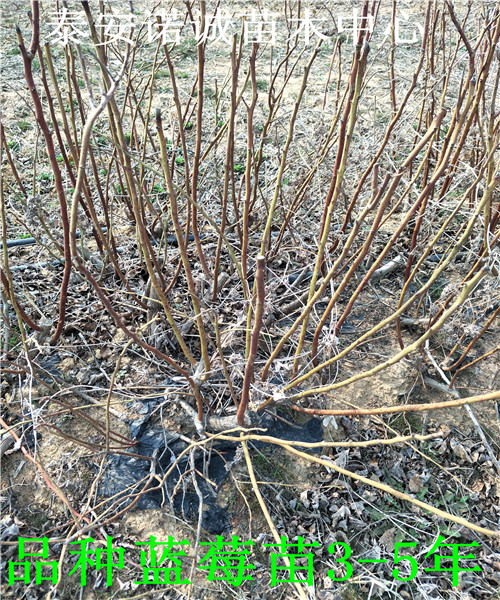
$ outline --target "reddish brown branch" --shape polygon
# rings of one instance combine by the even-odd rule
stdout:
[[[3,270],[0,270],[1,282],[4,289],[5,296],[7,296],[11,303],[16,305],[22,318],[30,328],[37,331],[41,331],[43,329],[33,321],[27,314],[14,296],[14,292],[10,288],[9,282]]]
[[[25,46],[20,29],[16,26],[16,32],[24,66],[24,76],[30,92],[34,106],[36,119],[45,139],[46,148],[54,176],[56,190],[59,202],[63,233],[64,256],[65,262],[63,278],[60,291],[59,314],[57,326],[50,343],[54,344],[61,334],[65,321],[67,293],[71,270],[71,253],[69,241],[69,227],[68,210],[61,173],[57,160],[51,133],[44,114],[41,100],[36,88],[32,72],[32,61],[38,46],[39,22],[38,2],[33,0],[32,41],[29,53]]]
[[[250,386],[253,379],[255,360],[257,355],[260,331],[262,326],[265,298],[265,256],[259,255],[256,260],[256,274],[255,278],[256,288],[256,301],[254,325],[251,335],[250,345],[250,349],[245,370],[241,400],[237,413],[237,421],[240,426],[244,426],[245,422],[245,413],[247,409],[249,400]]]

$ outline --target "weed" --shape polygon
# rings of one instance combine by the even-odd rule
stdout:
[[[243,165],[241,164],[235,164],[234,167],[234,172],[239,174],[243,173],[245,169]]]
[[[394,417],[389,423],[390,426],[403,436],[409,433],[421,433],[423,424],[422,419],[419,413],[403,413]]]
[[[191,37],[181,41],[176,48],[177,51],[181,58],[185,58],[190,57],[197,54],[197,42],[195,38]]]
[[[50,173],[41,173],[37,178],[38,181],[50,181],[52,178],[52,174]]]
[[[17,124],[19,128],[23,133],[31,129],[32,127],[32,123],[28,121],[19,121]]]
[[[12,350],[20,341],[20,337],[19,339],[16,335],[12,334],[9,339],[9,350]]]
[[[7,144],[10,150],[17,151],[19,148],[20,147],[18,142],[14,141],[9,141]]]
[[[183,156],[179,156],[175,158],[175,163],[180,166],[185,164],[185,161]]]
[[[441,284],[436,284],[430,288],[429,292],[431,299],[435,302],[440,298],[443,290],[443,285]]]
[[[442,125],[440,129],[440,136],[439,134],[440,139],[444,139],[448,133],[449,127],[448,125]]]
[[[169,78],[169,71],[167,70],[157,70],[159,71],[155,72],[154,77],[155,80],[163,78]]]
[[[13,348],[20,342],[22,338],[18,323],[12,323],[11,326],[11,334],[9,340],[9,351]]]
[[[269,85],[267,80],[261,79],[257,79],[256,82],[256,86],[259,91],[268,91],[268,89]]]
[[[212,99],[216,96],[215,95],[213,91],[210,87],[204,87],[203,92],[204,90],[204,96],[207,98]]]
[[[385,111],[377,111],[376,114],[376,121],[379,123],[388,123],[390,119],[390,113],[389,113]]]
[[[255,470],[259,477],[264,480],[271,480],[277,482],[288,482],[290,479],[291,458],[287,455],[283,455],[272,448],[266,448],[265,450],[256,452],[256,453],[252,458],[252,462]]]

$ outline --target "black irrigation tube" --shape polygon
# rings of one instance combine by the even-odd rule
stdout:
[[[28,246],[37,244],[39,242],[35,238],[29,237],[31,238],[24,238],[12,240],[7,240],[7,248]],[[178,244],[177,239],[175,235],[168,235],[167,238],[167,243],[171,245],[177,246]],[[192,234],[188,234],[188,242],[194,241],[194,237]],[[78,239],[81,235],[80,231],[77,231],[76,235]],[[107,228],[102,228],[102,230],[105,234],[107,232]],[[3,244],[4,243],[0,242],[0,249],[3,248]]]
[[[64,257],[59,259],[56,259],[51,262],[45,261],[38,263],[31,263],[23,265],[18,265],[10,267],[10,271],[22,271],[30,269],[44,268],[50,265],[55,266],[64,265],[65,261]],[[21,247],[34,245],[39,242],[34,238],[20,238],[22,239],[10,240],[7,241],[7,248]],[[168,245],[177,246],[178,242],[176,235],[170,235],[166,237]],[[195,240],[193,234],[188,234],[188,241],[191,242]],[[76,235],[78,238],[82,235],[77,229]],[[157,244],[157,240],[152,240],[153,245]],[[107,233],[107,228],[103,228],[103,232]],[[3,248],[3,243],[0,241],[0,248]],[[121,250],[119,247],[117,251]]]
[[[53,266],[64,265],[64,258],[54,260],[50,263],[46,261],[38,263],[33,263],[14,266],[9,270],[14,271],[26,270],[32,268],[43,268],[50,264]],[[39,242],[34,238],[30,237],[31,238],[24,238],[7,241],[7,248],[21,247],[34,245]],[[174,246],[178,246],[178,241],[176,235],[169,235],[167,238],[167,244]],[[298,273],[288,275],[288,283],[293,284],[295,280],[299,277]],[[312,271],[303,277],[303,281],[309,281],[312,276]],[[193,234],[188,234],[188,242],[194,241],[194,238]],[[81,232],[77,230],[76,235],[79,239]],[[103,233],[107,233],[107,228],[102,228]],[[253,278],[249,278],[249,283],[253,284]],[[152,240],[153,245],[159,243],[155,240]],[[0,242],[0,248],[4,247],[3,246],[2,242]]]
[[[34,238],[23,238],[19,239],[11,240],[7,241],[7,248],[8,248],[33,245],[37,243],[37,240]],[[0,242],[0,248],[3,248],[3,244],[4,243]]]
[[[7,240],[7,248],[24,247],[38,244],[38,240],[32,237],[12,240]],[[31,268],[42,268],[48,265],[48,262],[41,262],[43,263],[20,265],[11,267],[11,270],[25,270]],[[174,246],[178,246],[178,241],[176,235],[169,235],[167,238],[167,244]],[[435,253],[426,260],[432,262],[438,262],[443,258],[443,254]],[[288,275],[288,283],[293,284],[299,276],[299,272]],[[63,258],[52,261],[52,266],[63,265],[65,260]],[[310,280],[312,276],[312,272],[308,272],[303,277],[303,281],[306,282]],[[194,234],[188,234],[188,242],[194,241]],[[384,276],[384,266],[377,271],[380,271],[379,276]],[[77,238],[81,237],[81,233],[78,229],[76,233]],[[157,240],[152,240],[152,245],[158,245]],[[249,284],[253,284],[253,278],[249,277]],[[107,233],[107,227],[102,228],[103,233]],[[0,249],[3,248],[3,243],[0,241]],[[464,255],[466,253],[460,253],[456,256]],[[395,261],[388,261],[389,264]]]

